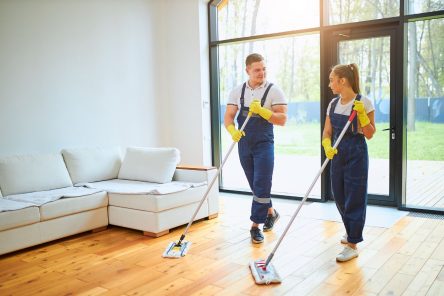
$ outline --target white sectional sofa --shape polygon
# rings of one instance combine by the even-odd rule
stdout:
[[[64,149],[61,153],[13,156],[0,158],[0,255],[56,239],[91,230],[103,230],[109,224],[141,230],[146,235],[157,237],[167,233],[170,229],[184,224],[188,222],[216,172],[215,167],[195,167],[177,166],[179,159],[177,148],[128,148],[122,161],[120,148],[83,148],[81,149]],[[218,190],[215,185],[211,190],[196,219],[216,217],[218,212]]]

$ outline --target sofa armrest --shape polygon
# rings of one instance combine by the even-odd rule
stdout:
[[[174,181],[203,182],[210,182],[216,173],[217,169],[216,167],[204,166],[177,165],[173,178]]]
[[[176,169],[192,170],[205,171],[212,170],[217,168],[213,166],[201,166],[183,165],[179,165],[175,167],[177,168]]]
[[[198,166],[178,165],[172,180],[178,181],[199,182],[207,182],[207,187],[216,175],[216,179],[212,187],[209,192],[207,197],[208,201],[208,212],[209,216],[215,216],[218,212],[219,206],[218,195],[219,189],[217,177],[217,167]]]

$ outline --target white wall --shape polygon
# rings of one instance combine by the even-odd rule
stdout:
[[[164,50],[162,57],[163,64],[162,71],[163,83],[161,92],[167,99],[162,102],[165,114],[162,131],[163,131],[162,143],[167,146],[173,146],[180,149],[182,156],[182,163],[201,165],[211,165],[211,141],[209,99],[210,94],[209,85],[209,61],[207,0],[163,0],[163,18],[162,33],[165,37]]]
[[[1,0],[0,5],[0,156],[33,152],[54,152],[66,147],[99,146],[173,146],[181,149],[182,164],[211,165],[211,151],[209,105],[209,86],[207,0],[14,0]]]
[[[156,146],[161,145],[160,105],[162,99],[159,95],[160,78],[157,72],[161,48],[157,44],[160,38],[158,27],[162,17],[159,13],[161,2],[154,0],[93,0],[89,1],[37,0],[1,0],[0,5],[0,155],[7,155],[32,152],[54,152],[66,147],[119,145]]]

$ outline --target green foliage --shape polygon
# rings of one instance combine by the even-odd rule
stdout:
[[[279,127],[275,129],[275,141],[276,153],[305,155],[310,156],[315,156],[319,155],[321,148],[320,140],[321,134],[320,124],[314,123],[299,124],[291,123],[284,127]],[[416,122],[416,131],[407,133],[407,156],[408,160],[425,160],[444,161],[444,124],[424,122]],[[383,159],[388,159],[389,147],[389,131],[382,130],[389,127],[388,123],[377,124],[377,131],[372,139],[367,140],[370,158]]]

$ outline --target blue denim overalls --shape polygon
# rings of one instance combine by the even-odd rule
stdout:
[[[251,212],[250,220],[255,223],[259,224],[265,222],[267,216],[268,210],[272,205],[270,197],[274,164],[274,142],[273,125],[255,113],[249,120],[244,130],[246,135],[239,141],[238,146],[239,158],[253,194],[253,198]],[[249,112],[249,107],[244,107],[244,98],[246,83],[244,83],[240,100],[241,108],[237,117],[238,127],[242,126]],[[269,91],[273,84],[271,82],[265,91],[261,101],[261,106],[263,106]]]
[[[358,132],[357,118],[355,117],[337,148],[338,152],[331,162],[331,180],[333,196],[347,232],[347,240],[351,243],[358,243],[364,240],[362,235],[365,222],[367,199],[368,163],[368,154],[367,145],[364,136]],[[331,105],[329,115],[333,130],[333,137],[332,142],[335,143],[338,137],[348,120],[349,116],[334,113],[335,108],[340,99],[336,99]],[[360,100],[362,96],[358,94],[356,100]]]

